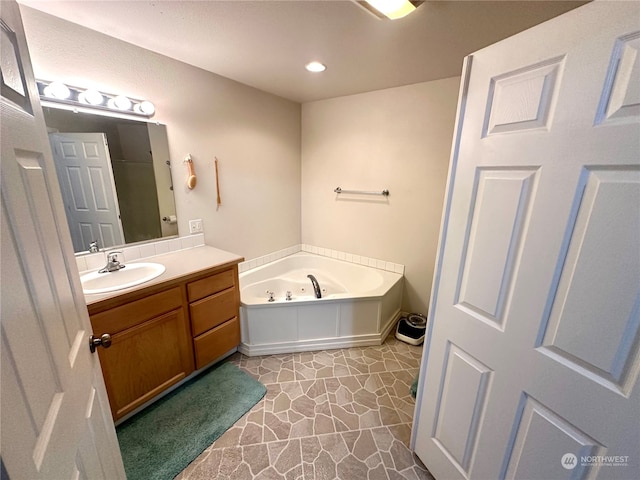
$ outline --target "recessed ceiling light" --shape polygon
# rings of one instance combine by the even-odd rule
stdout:
[[[308,63],[305,67],[308,71],[316,73],[325,71],[327,67],[323,64],[319,62],[315,61],[312,62]]]

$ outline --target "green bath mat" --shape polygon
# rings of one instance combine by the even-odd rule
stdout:
[[[117,434],[128,480],[157,480],[172,479],[177,475],[205,449],[217,439],[260,400],[266,393],[266,387],[231,363],[221,363],[199,375],[117,427]]]

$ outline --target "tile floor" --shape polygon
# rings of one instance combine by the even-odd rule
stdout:
[[[182,480],[227,479],[286,479],[323,480],[434,479],[408,447],[414,404],[409,388],[418,370],[423,346],[414,347],[400,342],[390,335],[382,346],[252,357],[236,353],[228,359],[266,385],[267,393],[263,399],[185,469],[176,479]]]

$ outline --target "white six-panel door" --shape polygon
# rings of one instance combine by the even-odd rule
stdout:
[[[56,133],[49,136],[67,215],[67,218],[75,252],[88,250],[90,242],[97,240],[101,248],[121,245],[125,243],[111,161],[105,134],[101,133]]]
[[[640,362],[640,3],[597,1],[480,51],[466,58],[439,255],[414,426],[413,448],[437,479],[517,479],[640,478],[640,389],[637,384]]]
[[[2,62],[1,121],[1,277],[1,437],[2,475],[12,479],[46,480],[81,479],[124,479],[125,475],[97,355],[89,352],[90,323],[80,283],[37,91],[28,54],[18,7],[15,2],[1,1]]]

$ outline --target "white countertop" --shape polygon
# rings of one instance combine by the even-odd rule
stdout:
[[[91,304],[137,290],[162,283],[204,270],[217,267],[229,263],[237,263],[243,261],[243,257],[236,254],[205,245],[187,249],[181,250],[126,263],[124,265],[142,262],[148,262],[159,263],[165,266],[165,271],[157,277],[145,283],[128,288],[105,293],[84,295],[87,306]]]

